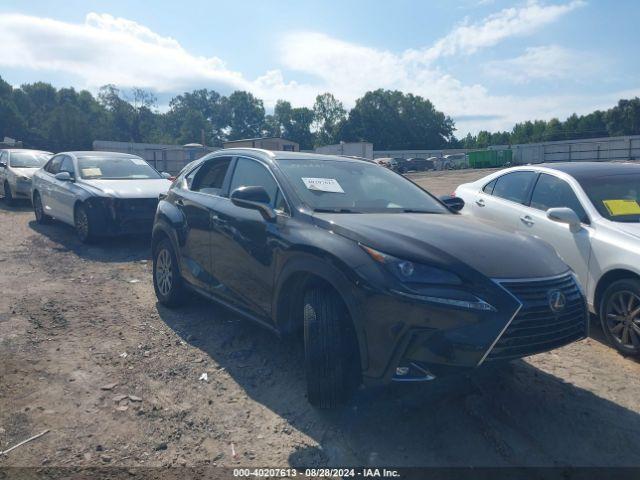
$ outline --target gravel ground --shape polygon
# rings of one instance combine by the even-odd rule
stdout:
[[[590,339],[493,370],[482,370],[471,376],[444,379],[426,384],[400,385],[359,391],[351,403],[338,411],[324,413],[309,406],[305,399],[301,344],[295,339],[282,341],[222,308],[195,298],[182,310],[171,311],[157,304],[152,290],[149,238],[127,238],[107,241],[89,247],[79,244],[70,228],[60,224],[37,226],[28,206],[9,209],[0,203],[0,412],[0,451],[49,428],[49,433],[1,457],[0,466],[171,466],[175,465],[270,466],[484,466],[557,465],[640,466],[640,364],[635,360],[623,357],[604,344],[596,326]],[[412,178],[438,194],[451,193],[457,184],[477,178],[487,172],[465,171],[416,174]]]

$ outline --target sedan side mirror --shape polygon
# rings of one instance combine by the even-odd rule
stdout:
[[[548,219],[552,220],[552,221],[569,225],[571,233],[578,233],[581,229],[581,222],[577,214],[570,208],[563,207],[561,208],[552,208],[548,210],[546,214]]]
[[[275,211],[271,208],[270,203],[271,199],[263,186],[244,186],[237,189],[232,192],[230,198],[233,204],[240,207],[259,211],[267,221],[273,221],[276,217]]]
[[[464,199],[455,196],[445,195],[438,198],[452,211],[457,212],[462,210],[465,205]]]
[[[61,181],[65,182],[69,182],[73,181],[73,177],[69,172],[63,171],[65,172],[60,172],[55,175],[55,179]]]

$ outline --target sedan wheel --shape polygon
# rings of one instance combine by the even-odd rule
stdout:
[[[89,215],[85,206],[84,205],[80,205],[76,207],[74,216],[76,233],[80,241],[84,243],[91,243],[93,240],[92,227]]]
[[[13,206],[14,204],[14,199],[11,190],[10,185],[6,182],[5,181],[4,188],[4,199],[7,206]]]
[[[625,354],[632,355],[640,354],[640,281],[634,280],[621,280],[610,286],[605,293],[601,313],[601,321],[603,329],[608,339],[616,349]]]
[[[38,193],[35,193],[33,200],[33,204],[34,212],[36,219],[37,223],[41,224],[45,224],[50,222],[51,218],[44,213],[44,210],[40,196]]]

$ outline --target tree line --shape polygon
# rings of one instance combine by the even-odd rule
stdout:
[[[131,142],[181,144],[197,142],[220,147],[224,141],[267,136],[283,137],[298,142],[303,150],[341,141],[370,141],[379,150],[463,148],[484,148],[488,146],[604,136],[640,134],[640,99],[622,100],[608,111],[597,111],[583,116],[573,115],[562,122],[557,119],[530,121],[516,124],[511,132],[482,132],[459,139],[455,136],[455,124],[452,118],[437,110],[429,100],[416,95],[381,89],[365,93],[349,111],[330,93],[318,95],[312,108],[292,106],[289,101],[279,100],[271,114],[266,113],[262,100],[245,91],[236,91],[227,96],[212,90],[200,89],[174,96],[165,112],[158,111],[158,99],[149,91],[135,87],[125,93],[113,85],[102,86],[96,96],[85,90],[77,91],[73,88],[56,88],[46,82],[37,82],[14,88],[0,77],[0,139],[5,136],[22,140],[25,147],[56,151],[91,149],[93,141],[98,139]]]

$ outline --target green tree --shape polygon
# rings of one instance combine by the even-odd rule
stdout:
[[[265,112],[262,100],[258,99],[248,92],[242,91],[235,91],[223,102],[228,116],[229,139],[233,140],[247,138],[252,138],[260,136],[265,120]]]
[[[335,98],[331,93],[324,93],[316,97],[313,109],[313,127],[316,132],[316,145],[319,146],[337,143],[336,135],[339,127],[346,119],[346,111],[342,103]]]

